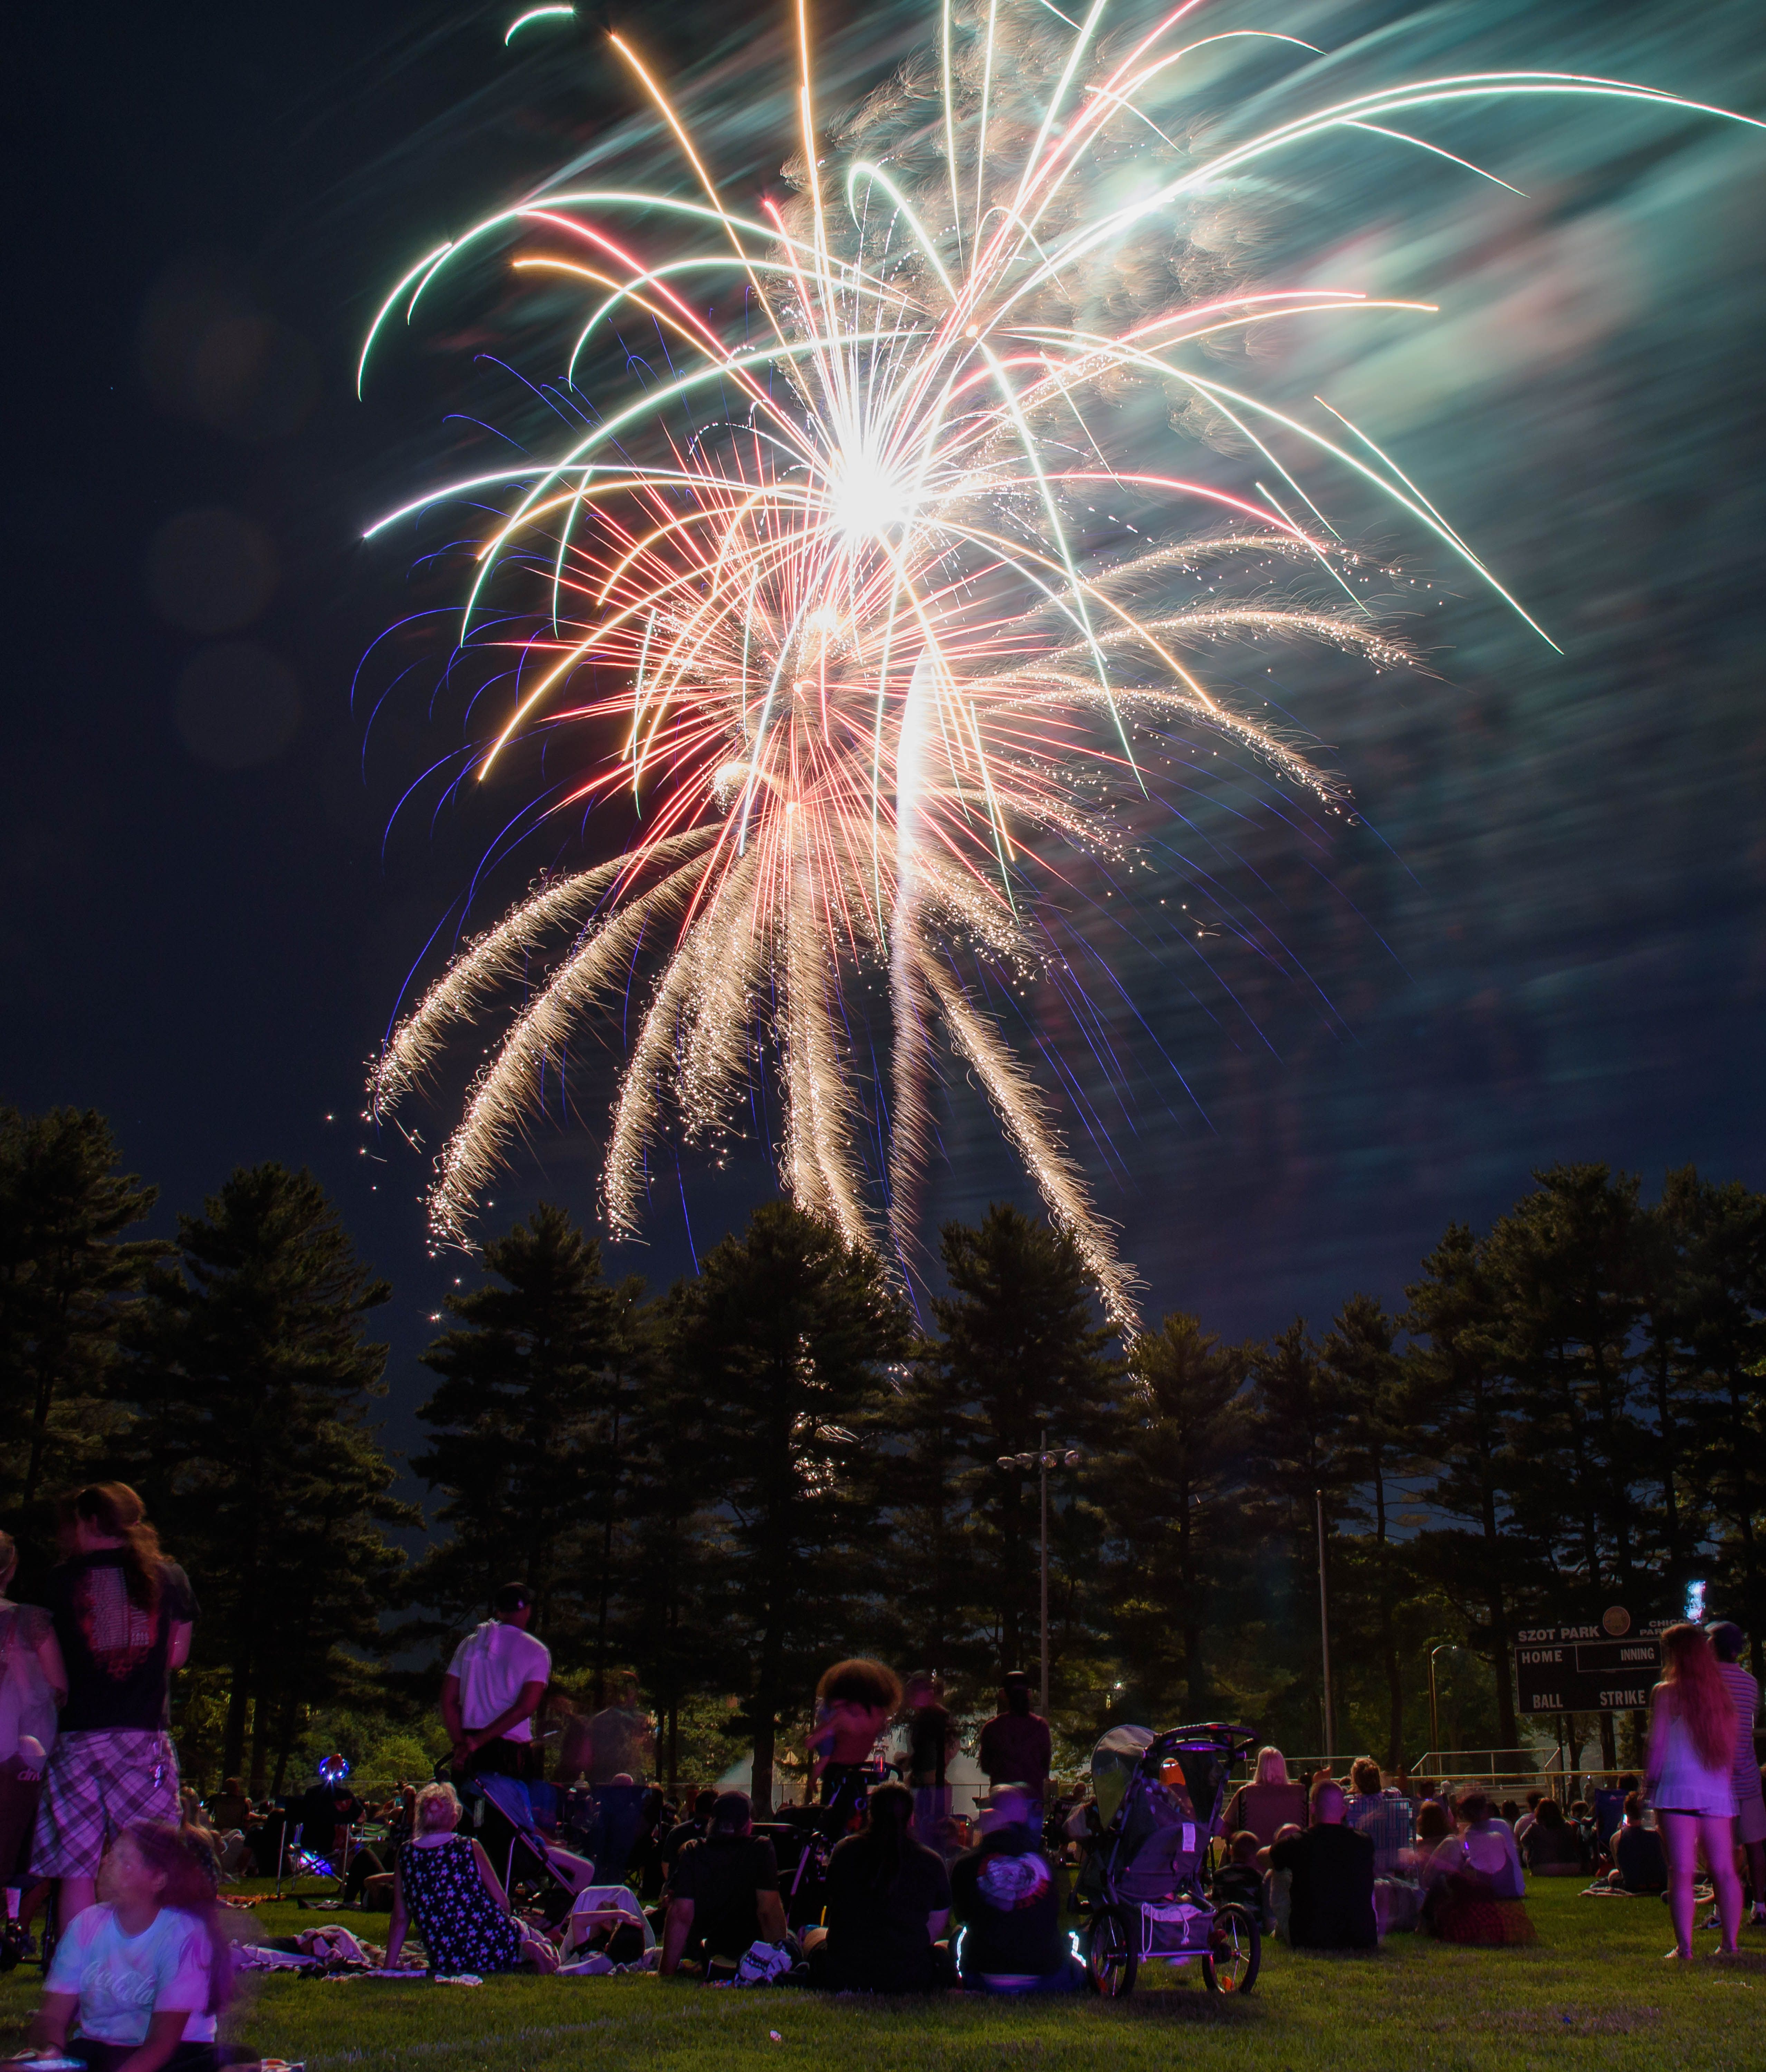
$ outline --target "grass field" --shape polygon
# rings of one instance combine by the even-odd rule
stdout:
[[[654,2066],[664,2072],[718,2072],[748,2065],[958,2072],[986,2067],[1107,2066],[1109,2072],[1166,2072],[1175,2065],[1221,2072],[1356,2072],[1356,2068],[1599,2067],[1599,2072],[1766,2067],[1766,1929],[1745,1929],[1739,1959],[1671,1967],[1661,1960],[1671,1940],[1665,1906],[1651,1900],[1584,1900],[1561,1880],[1533,1888],[1528,1902],[1540,1934],[1537,1947],[1498,1952],[1455,1949],[1404,1934],[1374,1958],[1309,1957],[1266,1944],[1264,1972],[1251,1996],[1221,2001],[1201,1989],[1199,1970],[1151,1969],[1130,1999],[1004,2004],[956,1995],[897,2002],[776,1989],[742,1992],[640,1976],[600,1980],[497,1977],[478,1989],[425,1984],[252,1980],[228,2031],[264,2053],[305,2060],[311,2072],[550,2072],[550,2068]],[[26,1966],[0,1980],[0,2051],[20,2044],[41,1985],[36,1967]],[[257,1910],[266,1934],[338,1921],[383,1941],[387,1916],[302,1913],[285,1904]],[[1699,1950],[1715,1947],[1715,1930],[1697,1937]]]

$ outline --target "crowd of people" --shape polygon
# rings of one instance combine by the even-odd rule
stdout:
[[[180,1782],[168,1711],[172,1673],[187,1659],[198,1608],[187,1577],[163,1552],[134,1490],[104,1482],[72,1494],[62,1507],[63,1555],[35,1607],[7,1598],[16,1551],[0,1533],[0,1856],[6,1860],[10,1960],[30,1948],[32,1917],[52,1887],[54,1944],[33,2043],[101,2072],[213,2072],[236,2056],[216,2040],[233,1966],[219,1901],[224,1881],[321,1858],[335,1865],[344,1901],[389,1910],[388,1966],[418,1942],[432,1973],[651,1969],[661,1976],[782,1977],[832,1991],[1067,1992],[1085,1982],[1068,1899],[1075,1864],[1097,1845],[1106,1811],[1090,1798],[1053,1792],[1054,1741],[1023,1671],[1008,1672],[978,1747],[988,1788],[972,1820],[952,1810],[957,1729],[937,1677],[854,1657],[822,1677],[804,1756],[816,1803],[758,1821],[747,1794],[706,1787],[672,1800],[655,1780],[655,1734],[632,1679],[556,1733],[549,1781],[542,1725],[553,1671],[525,1589],[510,1584],[452,1655],[438,1698],[448,1750],[435,1779],[365,1808],[336,1765],[291,1800],[254,1803],[233,1776],[204,1804]],[[1753,1735],[1760,1697],[1735,1626],[1669,1627],[1642,1774],[1566,1805],[1543,1791],[1499,1805],[1482,1789],[1435,1794],[1360,1758],[1342,1779],[1325,1769],[1299,1780],[1268,1746],[1212,1829],[1211,1897],[1251,1911],[1295,1949],[1371,1950],[1400,1928],[1487,1946],[1531,1940],[1526,1878],[1575,1875],[1600,1894],[1665,1895],[1679,1963],[1692,1957],[1700,1867],[1709,1879],[1721,1952],[1735,1952],[1750,1886],[1754,1922],[1766,1922],[1766,1811]],[[356,1841],[371,1812],[384,1838]]]

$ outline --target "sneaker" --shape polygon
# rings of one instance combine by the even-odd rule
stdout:
[[[1720,1914],[1718,1909],[1714,1906],[1709,1914],[1700,1925],[1702,1929],[1706,1930],[1719,1928],[1721,1925]]]

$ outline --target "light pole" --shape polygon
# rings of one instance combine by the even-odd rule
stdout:
[[[1435,1660],[1441,1652],[1459,1652],[1457,1644],[1442,1643],[1431,1647],[1429,1658],[1429,1678],[1432,1751],[1439,1755],[1442,1751],[1440,1737]]]
[[[1322,1490],[1314,1490],[1318,1548],[1325,1747],[1326,1760],[1334,1766],[1334,1708],[1332,1699],[1329,1635],[1325,1531]]]
[[[1046,1717],[1049,1704],[1048,1523],[1048,1473],[1051,1467],[1077,1466],[1082,1457],[1079,1450],[1048,1448],[1046,1428],[1040,1432],[1038,1450],[997,1457],[1001,1468],[1037,1469],[1039,1480],[1040,1560],[1039,1631],[1040,1634],[1040,1712]]]

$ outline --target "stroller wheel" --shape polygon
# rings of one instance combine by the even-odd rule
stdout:
[[[1253,1989],[1261,1964],[1261,1926],[1245,1909],[1230,1904],[1216,1910],[1210,1929],[1208,1948],[1202,1960],[1204,1984],[1210,1992],[1245,1994]]]
[[[1133,1991],[1138,1973],[1138,1954],[1127,1916],[1118,1909],[1105,1909],[1095,1914],[1085,1950],[1085,1966],[1089,1981],[1095,1991],[1105,1998],[1124,1996]]]

